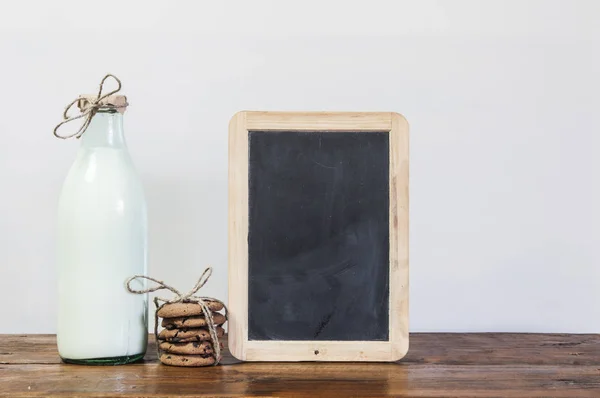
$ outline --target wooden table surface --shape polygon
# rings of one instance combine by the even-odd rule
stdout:
[[[223,366],[198,368],[181,368],[164,366],[157,362],[154,343],[150,344],[145,360],[136,364],[121,366],[82,366],[62,364],[58,356],[53,335],[0,335],[0,396],[106,396],[123,395],[145,397],[197,395],[222,396],[324,396],[497,397],[600,397],[600,335],[530,334],[411,334],[411,347],[408,356],[396,363],[241,363],[226,353]]]

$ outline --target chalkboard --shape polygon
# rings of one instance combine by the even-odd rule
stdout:
[[[389,264],[389,155],[388,132],[339,132],[334,134],[326,132],[271,131],[249,131],[249,232],[248,236],[249,258],[249,340],[388,340]]]
[[[246,360],[381,360],[397,360],[406,353],[408,342],[408,127],[403,117],[393,113],[307,113],[241,112],[230,123],[229,220],[230,315],[229,346],[234,356]]]

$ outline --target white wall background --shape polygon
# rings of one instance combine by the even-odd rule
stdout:
[[[1,1],[0,12],[0,333],[55,332],[56,304],[54,249],[55,209],[60,188],[79,142],[57,140],[51,135],[65,105],[79,93],[93,92],[106,71],[121,77],[131,105],[126,114],[126,131],[130,150],[143,179],[149,204],[150,274],[187,290],[208,263],[216,268],[205,294],[227,299],[227,128],[229,119],[237,110],[332,110],[397,111],[405,114],[411,125],[411,331],[439,331],[600,332],[600,137],[600,1],[477,1],[263,1],[38,1]]]

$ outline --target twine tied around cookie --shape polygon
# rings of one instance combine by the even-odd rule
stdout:
[[[98,93],[95,98],[86,97],[88,103],[84,110],[77,115],[73,116],[68,115],[69,110],[77,103],[85,97],[78,96],[78,97],[67,105],[63,113],[63,120],[54,128],[53,133],[57,138],[64,139],[68,139],[74,137],[78,139],[82,136],[90,124],[92,119],[100,108],[116,109],[128,107],[127,101],[122,105],[117,105],[102,103],[102,100],[120,91],[122,86],[121,82],[115,75],[107,74],[100,82]],[[81,118],[85,118],[79,129],[74,133],[66,135],[59,135],[58,132],[59,128],[65,124]],[[117,88],[105,94],[102,94],[105,82],[109,77],[114,79],[117,83]]]
[[[207,267],[194,286],[189,292],[182,294],[180,291],[164,282],[148,276],[142,275],[135,275],[129,278],[126,283],[126,288],[130,293],[139,294],[144,294],[154,292],[160,290],[169,290],[175,294],[175,297],[171,299],[156,297],[153,299],[156,309],[154,331],[158,355],[160,359],[161,351],[159,347],[158,330],[158,311],[166,304],[182,302],[189,303],[197,303],[201,308],[206,320],[214,350],[215,361],[214,365],[217,365],[221,359],[221,349],[217,331],[212,312],[205,301],[212,301],[217,302],[223,305],[225,312],[225,319],[228,319],[227,308],[223,302],[214,298],[197,296],[195,295],[206,283],[212,274],[212,267]],[[149,280],[157,284],[156,286],[141,290],[137,290],[131,287],[131,282],[137,279],[142,279]]]

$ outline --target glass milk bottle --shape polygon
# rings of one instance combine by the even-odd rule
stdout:
[[[60,197],[58,215],[57,257],[59,276],[59,304],[57,338],[59,353],[64,362],[84,364],[122,364],[134,362],[144,357],[147,344],[147,295],[130,294],[125,287],[126,280],[133,275],[146,273],[147,251],[147,225],[146,206],[142,185],[128,152],[123,131],[123,113],[127,104],[124,96],[112,95],[98,102],[109,106],[98,105],[82,135],[79,150],[64,183]],[[84,109],[86,101],[81,99],[78,105]],[[115,108],[111,103],[122,104]],[[138,289],[144,288],[138,281]]]

